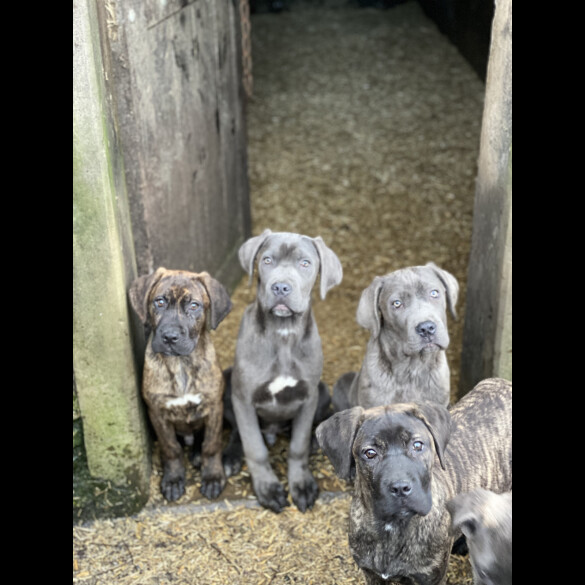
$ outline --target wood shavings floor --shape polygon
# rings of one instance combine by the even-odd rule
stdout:
[[[408,265],[433,261],[460,280],[459,319],[450,321],[451,345],[448,351],[453,389],[457,389],[476,170],[485,87],[471,68],[413,0],[388,10],[362,9],[345,0],[291,0],[291,10],[280,14],[259,13],[252,16],[254,98],[248,105],[249,167],[254,235],[267,228],[319,236],[341,257],[345,280],[322,300],[314,298],[314,308],[325,354],[323,378],[329,386],[345,371],[359,369],[367,336],[355,322],[355,312],[361,291],[377,276]],[[218,504],[211,504],[199,495],[199,473],[189,468],[187,492],[176,504],[166,504],[159,492],[160,467],[155,449],[151,497],[145,509],[133,517],[94,521],[73,528],[73,582],[82,585],[147,585],[186,584],[209,585],[364,584],[347,548],[347,519],[351,488],[336,478],[326,457],[316,452],[310,461],[323,493],[313,510],[302,515],[293,506],[278,516],[257,506],[246,471],[231,479]],[[213,335],[224,368],[231,364],[241,314],[256,293],[244,277],[232,296],[234,309]],[[448,585],[470,585],[472,581],[467,558],[451,556]],[[277,474],[285,481],[287,442],[280,439],[272,450]]]

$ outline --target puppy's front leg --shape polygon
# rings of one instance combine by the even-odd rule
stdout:
[[[218,497],[223,490],[226,484],[226,477],[222,462],[222,434],[223,412],[223,403],[221,398],[211,408],[205,424],[204,440],[202,446],[202,482],[200,490],[203,495],[209,499],[214,499]],[[221,393],[217,393],[216,396],[221,397]]]
[[[180,498],[185,492],[185,470],[182,459],[183,455],[182,447],[177,439],[174,426],[166,420],[163,413],[159,410],[151,406],[149,409],[149,415],[157,436],[159,443],[161,460],[163,467],[163,477],[161,483],[161,490],[165,498],[169,501],[174,501]]]
[[[318,496],[319,488],[309,468],[309,460],[313,422],[317,405],[317,391],[315,391],[312,398],[308,399],[293,421],[288,464],[288,470],[289,484],[293,501],[299,510],[303,512],[312,508]]]
[[[254,406],[241,400],[232,394],[232,402],[247,465],[252,478],[253,488],[260,504],[278,513],[289,505],[287,492],[280,483],[269,463],[269,454],[260,429],[258,418]]]

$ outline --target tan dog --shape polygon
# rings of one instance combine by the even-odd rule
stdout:
[[[130,287],[129,295],[132,306],[149,331],[143,372],[142,393],[148,407],[148,412],[159,442],[163,469],[161,491],[169,502],[177,499],[185,492],[185,470],[182,459],[182,447],[176,435],[182,436],[188,446],[194,444],[194,432],[205,427],[201,453],[202,486],[201,493],[210,499],[217,498],[225,486],[226,479],[221,460],[224,380],[208,330],[215,329],[231,310],[231,301],[224,287],[206,272],[197,273],[161,268],[150,275],[137,278]],[[193,458],[194,465],[199,459],[198,451]]]

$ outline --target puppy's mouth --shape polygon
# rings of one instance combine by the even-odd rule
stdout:
[[[422,344],[421,351],[423,353],[436,352],[441,350],[445,348],[442,347],[437,343],[433,341],[426,341]]]
[[[154,353],[158,353],[167,356],[175,357],[182,356],[186,356],[190,354],[194,351],[197,344],[197,340],[187,339],[174,342],[166,342],[156,336],[152,339],[152,349]]]
[[[271,309],[272,314],[273,314],[278,317],[289,317],[293,315],[293,311],[286,305],[282,303],[280,303],[276,305]]]

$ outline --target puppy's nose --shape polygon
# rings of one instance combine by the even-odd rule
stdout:
[[[178,328],[171,328],[173,329],[168,329],[163,332],[161,336],[164,342],[170,345],[176,343],[184,332]]]
[[[175,343],[179,340],[179,336],[178,334],[173,332],[174,333],[166,333],[162,335],[164,342],[165,342],[169,344]]]
[[[283,297],[289,295],[292,290],[292,286],[287,283],[278,282],[273,284],[271,288],[273,292],[276,296]]]
[[[416,332],[422,337],[430,338],[435,334],[436,330],[436,324],[431,321],[424,321],[426,322],[419,323],[416,327]]]
[[[410,483],[406,481],[397,481],[390,484],[389,489],[390,487],[390,492],[393,496],[398,497],[408,497],[412,491],[412,487]]]

